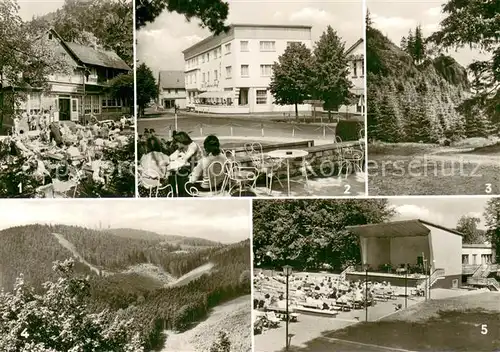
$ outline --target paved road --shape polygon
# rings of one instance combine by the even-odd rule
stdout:
[[[296,126],[291,123],[268,121],[264,119],[248,117],[248,118],[209,117],[202,115],[190,116],[179,114],[177,121],[177,129],[175,123],[175,118],[170,115],[164,115],[158,118],[139,119],[137,123],[139,135],[143,133],[144,129],[154,129],[158,135],[165,137],[169,135],[169,130],[180,130],[188,132],[194,137],[202,137],[210,134],[214,134],[218,136],[229,136],[262,137],[262,129],[265,137],[294,137],[302,139],[328,139],[332,141],[335,137],[335,125],[324,127],[317,125],[307,125],[303,124]]]

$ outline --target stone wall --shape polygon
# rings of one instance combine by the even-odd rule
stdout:
[[[308,175],[312,175],[318,177],[330,177],[338,174],[339,168],[339,162],[343,151],[356,150],[359,155],[364,155],[364,146],[357,140],[352,142],[345,142],[306,147],[300,149],[309,152],[305,159],[308,170]],[[290,177],[303,175],[304,169],[304,163],[302,158],[290,160]],[[253,161],[247,156],[236,156],[241,166],[253,166]],[[276,169],[279,178],[286,178],[286,161],[283,161],[280,167]],[[364,156],[360,163],[364,170]],[[355,171],[351,168],[351,173]]]

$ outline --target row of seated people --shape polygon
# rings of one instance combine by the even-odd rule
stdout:
[[[186,132],[173,131],[171,141],[158,138],[153,130],[147,130],[140,138],[140,144],[144,154],[140,160],[139,170],[141,177],[139,192],[140,196],[145,197],[151,195],[151,189],[157,187],[159,183],[163,185],[170,184],[171,189],[159,186],[158,197],[166,197],[168,192],[174,192],[174,196],[183,197],[188,197],[192,195],[188,190],[194,187],[199,191],[209,191],[211,185],[220,185],[224,180],[224,174],[222,170],[214,171],[209,167],[217,163],[222,166],[226,162],[226,158],[221,149],[219,140],[214,134],[205,138],[202,149]]]

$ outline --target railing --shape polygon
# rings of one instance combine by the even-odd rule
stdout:
[[[439,269],[435,269],[433,273],[431,275],[429,281],[430,283],[429,285],[432,289],[432,287],[441,277],[445,276],[445,270],[441,268],[437,268]]]
[[[500,291],[500,285],[496,279],[492,278],[477,278],[471,277],[467,279],[467,284],[472,285],[484,286],[491,287],[495,288],[496,291]]]
[[[341,272],[340,277],[343,280],[345,280],[347,273],[355,271],[355,267],[353,266],[348,266],[345,270]]]
[[[462,264],[462,274],[465,275],[472,275],[482,266],[475,264]]]

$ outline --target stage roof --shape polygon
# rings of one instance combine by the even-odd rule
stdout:
[[[376,224],[372,224],[346,227],[351,232],[361,237],[407,237],[426,236],[430,233],[430,229],[426,225],[438,228],[442,230],[462,236],[462,234],[454,230],[446,228],[442,226],[430,223],[419,219],[407,220]]]

